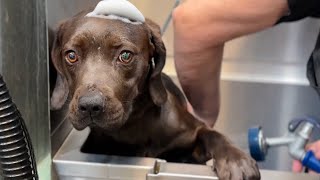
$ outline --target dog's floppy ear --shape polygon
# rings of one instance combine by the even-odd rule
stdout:
[[[161,72],[165,64],[166,56],[166,50],[163,42],[161,38],[161,32],[160,28],[157,24],[152,21],[148,19],[145,20],[146,24],[148,27],[150,34],[150,42],[153,50],[152,54],[154,63],[151,63],[151,73],[149,81],[149,91],[152,99],[155,104],[160,106],[161,105],[167,100],[167,93],[162,81],[161,74]]]
[[[51,98],[51,110],[56,110],[61,109],[61,108],[65,103],[67,99],[69,92],[68,85],[65,79],[61,74],[57,74],[57,78],[56,82]]]
[[[52,93],[51,100],[51,110],[56,110],[61,109],[61,108],[65,103],[67,99],[69,93],[69,89],[67,81],[65,77],[62,72],[62,57],[61,55],[62,51],[61,44],[62,34],[64,26],[63,22],[58,28],[56,32],[51,52],[51,60],[53,64],[57,71],[57,77],[54,89]]]

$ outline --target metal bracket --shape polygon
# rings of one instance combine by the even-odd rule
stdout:
[[[147,180],[218,180],[217,176],[215,174],[210,166],[200,165],[189,164],[175,163],[169,163],[165,161],[161,160],[156,160],[154,168],[154,172],[152,173],[147,174]]]

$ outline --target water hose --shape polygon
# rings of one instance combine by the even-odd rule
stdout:
[[[166,20],[163,25],[161,31],[162,36],[166,31],[168,27],[170,22],[171,22],[172,18],[172,13],[176,7],[180,4],[181,4],[181,0],[175,0],[174,6],[173,7],[166,19]]]
[[[23,180],[21,179],[32,180],[38,180],[36,165],[34,154],[30,138],[24,121],[14,103],[13,103],[10,95],[2,76],[0,74],[0,175],[6,180],[16,179]]]

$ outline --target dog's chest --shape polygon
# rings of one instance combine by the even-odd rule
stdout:
[[[177,147],[186,146],[192,143],[194,139],[192,131],[187,131],[183,128],[176,128],[168,127],[172,125],[163,121],[158,121],[154,120],[152,123],[142,124],[137,124],[127,127],[116,132],[111,135],[114,140],[121,143],[136,147],[137,155],[142,156],[156,157],[159,154],[169,149],[175,148]]]
[[[115,133],[114,132],[111,136],[117,141],[129,144],[135,144],[151,146],[152,145],[156,146],[160,144],[165,144],[169,142],[167,141],[170,141],[169,137],[172,137],[171,133],[166,133],[164,132],[165,130],[162,125],[161,125],[157,122],[153,122],[155,123],[140,123],[125,127],[125,128],[121,129]]]

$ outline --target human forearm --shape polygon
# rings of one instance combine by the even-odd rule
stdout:
[[[287,0],[258,0],[260,1],[252,0],[187,0],[176,8],[173,13],[174,22],[174,26],[181,39],[194,41],[190,44],[194,44],[201,45],[198,47],[209,46],[216,46],[235,38],[265,29],[272,26],[283,16],[289,12],[288,7]],[[197,50],[198,48],[193,47]]]
[[[188,100],[191,104],[193,108],[194,112],[198,117],[198,118],[206,123],[210,126],[213,126],[217,117],[219,110],[219,89],[220,75],[222,52],[223,46],[213,48],[203,49],[193,53],[182,53],[184,52],[176,53],[175,59],[176,69],[178,73],[179,80]],[[206,59],[209,59],[213,62],[207,63]],[[193,61],[190,63],[188,62]]]
[[[174,11],[173,17],[174,19],[174,30],[175,40],[174,44],[175,52],[175,63],[178,76],[183,89],[196,114],[210,126],[214,124],[219,111],[219,84],[223,47],[225,42],[237,37],[264,29],[273,25],[280,17],[286,13],[288,8],[285,0],[269,1],[271,0],[261,0],[257,1],[253,0],[188,0]]]

